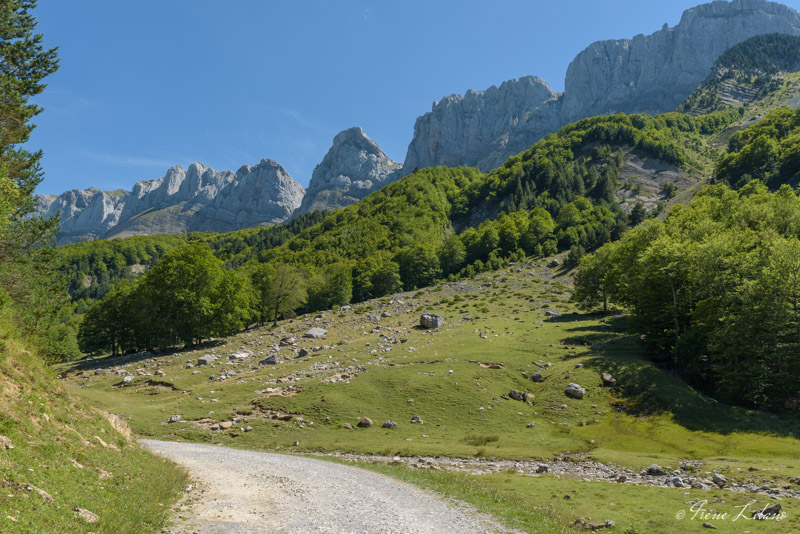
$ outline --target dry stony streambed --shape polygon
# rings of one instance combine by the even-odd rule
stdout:
[[[510,532],[489,518],[464,505],[445,500],[432,493],[382,475],[354,467],[308,457],[291,456],[233,449],[208,445],[142,440],[143,444],[152,451],[166,457],[187,468],[198,485],[186,520],[180,520],[167,532],[189,534],[312,533],[389,534]]]
[[[699,462],[684,461],[678,469],[653,465],[641,471],[565,456],[549,461],[494,460],[482,458],[469,459],[444,457],[411,457],[368,455],[341,453],[322,453],[317,456],[330,456],[353,462],[374,463],[402,465],[414,469],[428,469],[467,472],[476,476],[504,471],[513,471],[520,475],[533,476],[550,476],[579,479],[585,481],[597,481],[648,486],[706,490],[719,489],[737,492],[758,494],[776,499],[789,498],[800,498],[800,477],[787,477],[781,480],[759,479],[756,470],[742,473],[751,479],[747,482],[735,482],[720,474],[704,469]]]

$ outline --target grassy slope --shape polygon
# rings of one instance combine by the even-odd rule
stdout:
[[[746,469],[756,467],[760,478],[771,479],[800,474],[797,435],[800,430],[798,419],[776,417],[718,404],[643,359],[637,343],[599,316],[573,314],[566,279],[552,280],[548,268],[526,266],[518,273],[513,269],[402,296],[407,306],[389,303],[388,297],[356,311],[326,313],[326,318],[303,317],[280,324],[281,335],[258,329],[224,341],[216,347],[129,362],[122,372],[136,376],[131,387],[117,387],[123,375],[95,375],[91,368],[122,363],[118,360],[81,362],[67,380],[79,394],[115,413],[124,414],[138,433],[158,438],[209,442],[248,448],[308,451],[349,451],[367,453],[530,459],[568,453],[638,469],[653,463],[675,468],[684,458],[701,461],[701,473],[718,470],[740,481],[752,476]],[[691,497],[722,498],[726,507],[747,502],[751,496],[715,491],[673,490],[500,473],[476,477],[455,473],[419,472],[393,466],[376,468],[464,499],[532,532],[535,525],[556,515],[555,531],[578,516],[638,526],[642,532],[684,532],[673,516]],[[284,361],[278,366],[257,368],[258,356],[285,333],[301,333],[314,323],[329,329],[326,341],[300,340],[299,347],[327,344],[335,346],[296,360],[289,347],[281,350]],[[437,334],[414,329],[420,310],[429,308],[448,316],[448,325]],[[767,527],[780,533],[800,529],[800,505],[783,501],[790,519]],[[186,369],[185,364],[213,350],[222,357],[213,368]],[[512,388],[535,393],[534,407],[500,398]],[[323,380],[351,365],[366,369],[353,379],[332,383]],[[611,371],[621,383],[617,393],[599,387],[599,372]],[[568,399],[562,392],[570,381],[587,387],[586,399]],[[210,422],[228,420],[237,415],[244,419],[227,432],[210,431]],[[226,355],[243,349],[256,353],[246,364],[230,365]],[[377,423],[372,429],[345,430],[342,423],[355,424],[364,415]],[[540,370],[534,363],[552,362],[538,385],[523,376]],[[221,382],[208,379],[230,367],[242,373]],[[497,436],[498,440],[476,445],[469,436]],[[543,312],[549,307],[566,313],[556,320],[548,319]],[[503,364],[503,369],[487,369],[469,360]],[[166,418],[177,413],[189,422],[166,424]],[[291,422],[268,418],[278,413],[295,414]],[[381,345],[381,334],[407,342]],[[378,428],[388,418],[399,424],[392,430]],[[726,526],[731,533],[745,529],[743,521]],[[409,424],[412,415],[421,415],[424,426]],[[642,518],[642,499],[651,513]],[[595,342],[603,342],[603,349],[590,350]],[[252,433],[239,431],[245,424],[253,427]],[[392,317],[377,319],[384,310]],[[158,368],[166,376],[153,376]]]
[[[186,477],[177,467],[151,455],[113,428],[105,418],[71,396],[57,380],[54,373],[26,350],[22,343],[11,337],[0,336],[0,435],[10,438],[14,448],[9,450],[0,449],[0,532],[5,534],[58,532],[133,533],[159,532],[167,519],[170,504],[179,497]],[[84,522],[73,510],[78,506],[99,515],[100,521],[91,524]],[[26,490],[28,484],[43,490],[54,500],[48,503],[34,490]]]

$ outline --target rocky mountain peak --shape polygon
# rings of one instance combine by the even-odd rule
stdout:
[[[773,33],[800,34],[800,14],[786,6],[764,0],[735,0],[731,2],[717,1],[692,8],[683,13],[680,23],[672,28],[665,28],[648,36],[638,35],[632,39],[598,41],[590,45],[570,63],[565,80],[565,93],[561,117],[564,124],[589,116],[621,112],[630,113],[640,112],[654,114],[674,110],[708,75],[716,59],[729,48],[755,35]]]
[[[371,192],[400,177],[400,164],[390,159],[376,142],[369,138],[361,128],[353,127],[340,132],[335,136],[331,147],[321,162],[315,167],[307,191],[300,208],[298,214],[318,209],[337,209],[356,202]]]
[[[456,166],[461,165],[476,166],[485,171],[497,167],[510,156],[528,148],[536,141],[560,126],[560,94],[553,91],[547,83],[537,76],[526,76],[521,78],[505,81],[499,87],[493,86],[484,91],[469,90],[463,95],[450,95],[434,103],[430,112],[418,118],[414,128],[414,137],[410,143],[403,167],[403,174],[408,174],[417,169],[437,165]]]

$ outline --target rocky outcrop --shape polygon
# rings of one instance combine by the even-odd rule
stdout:
[[[685,100],[708,75],[716,59],[729,48],[755,35],[773,33],[800,34],[800,15],[794,10],[780,4],[763,0],[733,0],[732,2],[718,1],[701,5],[685,11],[678,25],[670,29],[665,23],[663,29],[649,36],[638,35],[632,39],[599,41],[589,46],[574,59],[567,70],[561,123],[568,123],[588,116],[621,112],[659,113],[673,110]]]
[[[61,212],[61,227],[58,239],[59,243],[91,239],[140,235],[179,233],[190,231],[231,231],[243,228],[283,222],[299,207],[304,193],[302,186],[293,180],[284,167],[271,160],[265,159],[255,166],[244,165],[237,172],[225,171],[219,172],[195,162],[185,170],[178,166],[170,168],[164,177],[154,180],[137,182],[132,191],[107,192],[94,189],[69,191],[57,197],[39,196],[39,213],[49,218]]]
[[[343,131],[335,136],[332,146],[323,159],[315,168],[307,190],[297,214],[300,214],[315,210],[334,210],[354,203],[377,189],[400,177],[399,171],[401,166],[386,155],[379,145],[369,138],[361,128],[355,127]]]
[[[535,142],[560,127],[560,94],[555,92],[540,78],[533,76],[503,82],[499,87],[493,86],[484,91],[469,91],[464,95],[451,95],[434,103],[431,111],[417,119],[414,128],[414,137],[409,145],[403,168],[403,175],[408,174],[419,168],[441,165],[450,166],[476,166],[485,171],[497,167],[509,157],[528,148]]]

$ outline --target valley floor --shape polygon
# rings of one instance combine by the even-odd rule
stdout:
[[[259,451],[318,454],[338,462],[351,462],[465,502],[515,528],[529,532],[569,532],[577,518],[596,526],[613,520],[615,532],[701,532],[706,521],[722,532],[800,532],[800,422],[796,417],[768,414],[718,403],[647,360],[637,340],[623,331],[625,318],[578,313],[569,299],[569,274],[538,261],[510,266],[502,271],[280,323],[276,329],[259,328],[197,348],[158,355],[148,353],[81,361],[62,368],[70,390],[105,410],[123,417],[138,435],[163,440],[214,444]],[[781,521],[757,521],[750,518],[753,510],[780,503]],[[423,312],[443,314],[446,325],[435,331],[417,327]],[[564,394],[571,382],[586,388],[580,400]],[[312,326],[328,331],[323,338],[303,337]],[[616,385],[603,385],[601,373],[613,374]],[[357,427],[364,417],[373,420],[371,427]],[[732,519],[745,507],[747,518]],[[340,512],[348,518],[359,511]]]

